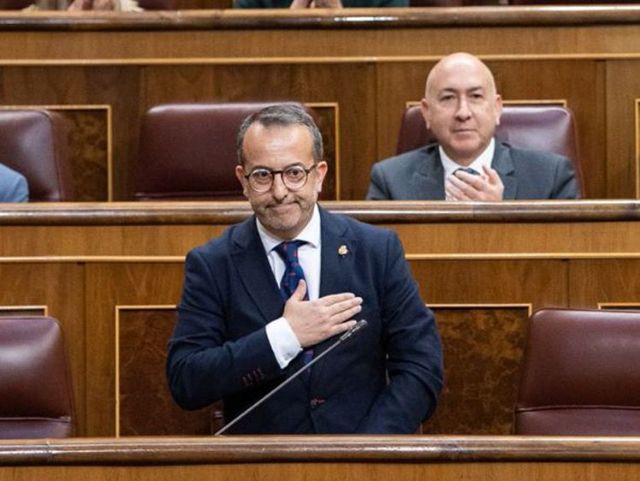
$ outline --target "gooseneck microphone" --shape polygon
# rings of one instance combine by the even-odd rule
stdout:
[[[327,349],[307,363],[253,404],[220,429],[214,433],[214,436],[221,435],[231,427],[275,394],[302,373],[312,367],[318,361],[344,342],[366,327],[368,324],[366,320],[362,319],[357,322],[352,328],[343,334],[331,345]]]

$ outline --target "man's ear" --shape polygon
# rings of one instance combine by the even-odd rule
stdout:
[[[496,97],[496,125],[500,125],[500,119],[502,114],[503,106],[503,102],[501,96],[497,94]]]
[[[316,185],[316,190],[319,194],[322,190],[322,187],[324,179],[328,171],[328,164],[324,161],[320,161],[315,169],[317,174]]]
[[[429,106],[428,102],[426,98],[422,98],[420,103],[420,107],[423,118],[427,129],[430,129],[429,114]]]
[[[245,173],[244,172],[243,166],[239,165],[236,165],[235,170],[235,174],[243,189],[243,195],[248,198],[248,183],[246,179],[244,177]]]

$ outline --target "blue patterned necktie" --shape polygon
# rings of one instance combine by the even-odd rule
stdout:
[[[302,245],[306,244],[306,241],[298,240],[292,241],[285,241],[275,247],[274,249],[285,263],[285,271],[280,283],[280,292],[283,299],[287,301],[296,289],[300,280],[305,279],[303,271],[298,258],[298,248]],[[303,361],[306,365],[313,357],[313,349],[308,349],[303,352]],[[308,300],[308,289],[303,299]]]
[[[285,241],[275,247],[274,249],[285,263],[285,271],[280,283],[280,292],[284,301],[288,300],[296,289],[300,280],[305,279],[303,270],[299,263],[298,254],[298,248],[307,243],[298,239],[293,241]],[[305,299],[309,298],[305,293]]]

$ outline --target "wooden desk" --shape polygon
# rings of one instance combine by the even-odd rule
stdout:
[[[422,98],[426,73],[438,58],[454,51],[469,51],[484,58],[495,75],[499,91],[507,101],[565,103],[576,115],[587,193],[590,198],[638,198],[638,117],[640,93],[640,5],[609,6],[483,7],[324,11],[192,11],[121,14],[89,12],[0,13],[0,85],[3,105],[54,105],[73,121],[73,156],[78,190],[84,200],[130,199],[133,192],[132,172],[137,156],[139,120],[143,112],[159,103],[293,99],[316,107],[333,135],[329,139],[336,149],[338,200],[356,200],[365,198],[371,164],[394,153],[402,113],[407,103]]]
[[[0,441],[0,481],[25,481],[46,479],[71,481],[86,480],[136,479],[141,481],[253,479],[283,481],[304,479],[313,481],[342,479],[346,481],[367,479],[373,481],[435,479],[445,481],[461,480],[528,481],[574,481],[609,479],[619,481],[636,481],[640,475],[640,438],[535,438],[513,437],[420,437],[416,436],[376,437],[264,437],[196,438],[154,438],[45,440],[20,442]]]
[[[450,434],[506,434],[510,432],[511,412],[529,314],[540,307],[640,308],[640,202],[625,201],[600,202],[508,202],[496,204],[410,203],[377,202],[323,203],[327,208],[394,229],[400,236],[424,300],[434,309],[444,341],[448,384],[436,417],[424,427],[426,432]],[[180,410],[170,401],[164,379],[164,349],[175,320],[175,306],[181,293],[184,253],[249,215],[248,203],[113,203],[4,205],[0,211],[0,311],[11,312],[46,312],[62,321],[72,365],[80,435],[111,436],[118,434],[207,434],[211,423],[209,411],[189,413]]]

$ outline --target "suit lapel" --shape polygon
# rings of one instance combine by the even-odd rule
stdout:
[[[444,200],[445,196],[444,183],[444,169],[441,162],[437,145],[433,144],[419,150],[419,161],[411,182],[410,188],[413,196],[416,200]]]
[[[514,200],[517,192],[517,180],[515,174],[515,169],[508,147],[504,144],[496,142],[495,147],[494,157],[492,161],[492,168],[496,170],[502,181],[504,186],[503,199],[506,200]]]
[[[320,208],[321,220],[321,262],[320,297],[332,294],[352,291],[351,275],[356,269],[356,258],[359,246],[357,241],[352,234],[346,222],[339,216],[329,214]],[[312,368],[311,377],[311,383],[321,378],[326,359],[322,359]],[[319,355],[331,345],[338,337],[332,337],[315,346],[314,351],[315,356]]]
[[[282,315],[284,303],[282,299],[276,282],[266,256],[263,245],[257,231],[255,216],[251,216],[250,218],[238,225],[232,235],[232,249],[231,256],[238,271],[240,280],[248,294],[253,300],[264,319],[266,324]]]
[[[335,293],[343,292],[349,289],[349,272],[354,269],[355,255],[358,246],[349,234],[348,226],[340,217],[328,213],[320,208],[321,220],[321,264],[320,297]]]

